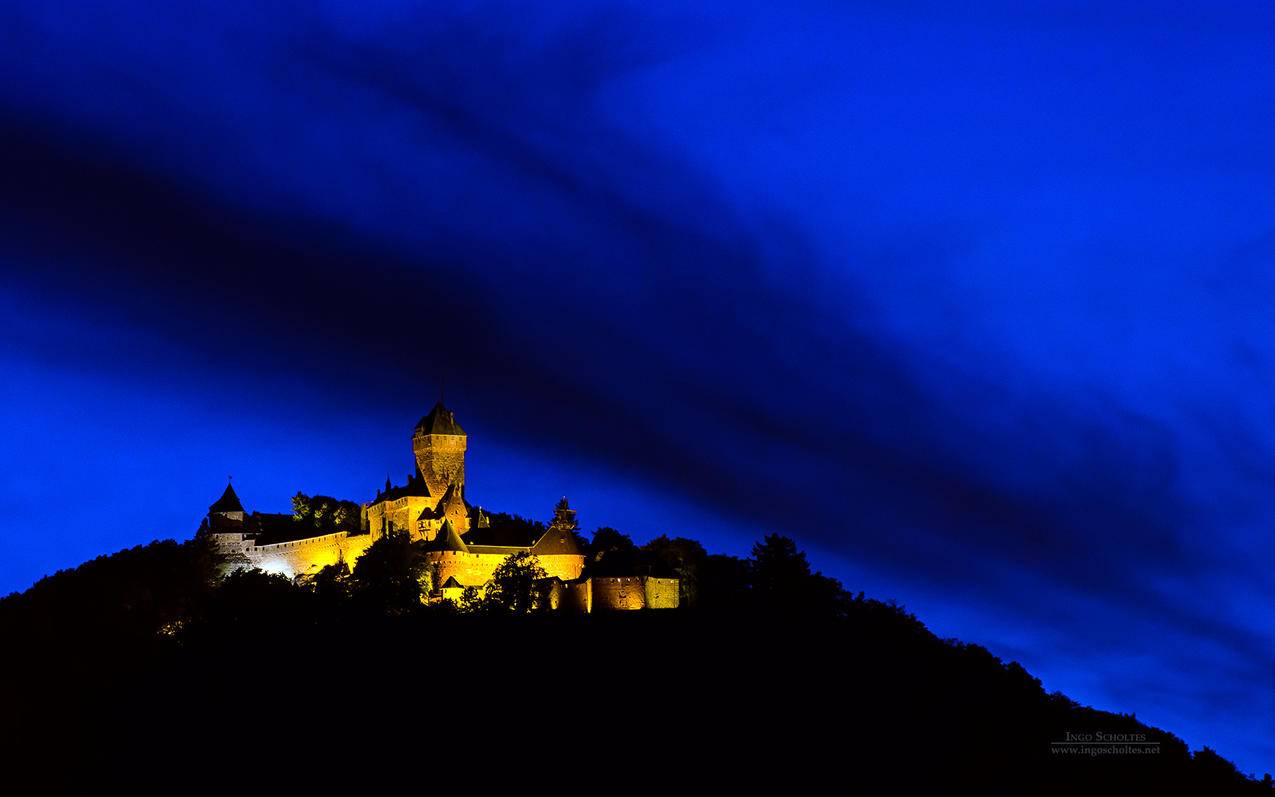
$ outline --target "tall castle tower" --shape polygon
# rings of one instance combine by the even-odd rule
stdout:
[[[445,408],[441,401],[416,425],[413,436],[413,449],[419,470],[424,478],[431,496],[438,498],[443,497],[449,487],[454,485],[458,494],[463,495],[464,481],[464,459],[467,446],[467,435],[455,419],[454,412]]]

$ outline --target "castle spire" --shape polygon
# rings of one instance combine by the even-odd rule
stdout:
[[[449,519],[444,519],[437,536],[429,545],[430,550],[445,551],[468,553],[470,549],[457,532]]]
[[[228,480],[227,487],[220,498],[208,508],[210,513],[225,513],[236,512],[243,513],[244,509],[240,500]]]

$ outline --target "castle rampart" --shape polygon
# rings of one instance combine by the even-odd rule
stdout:
[[[585,612],[599,611],[678,608],[679,602],[679,583],[677,578],[661,578],[646,576],[631,576],[627,577],[593,577],[575,580],[550,580],[545,595],[545,609]]]

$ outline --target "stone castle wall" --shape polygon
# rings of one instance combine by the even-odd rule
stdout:
[[[545,594],[545,609],[584,612],[611,610],[624,610],[677,608],[679,604],[679,581],[674,578],[641,577],[595,577],[574,581],[552,582]]]
[[[537,558],[549,577],[557,577],[565,581],[579,578],[583,569],[584,559],[583,554],[555,554],[551,555],[538,555]]]
[[[679,596],[679,583],[677,578],[635,577],[596,577],[589,579],[591,583],[591,611],[606,610],[619,610],[677,608]]]
[[[561,584],[562,593],[559,601],[559,605],[554,607],[562,610],[588,613],[592,611],[592,593],[590,580],[585,580]]]
[[[367,534],[352,535],[343,531],[296,541],[257,546],[253,540],[244,540],[241,535],[215,534],[214,539],[219,553],[227,557],[227,566],[232,569],[237,565],[246,565],[267,572],[292,577],[313,574],[324,567],[343,561],[353,569],[356,560],[372,543],[375,535]]]
[[[434,508],[439,499],[421,496],[406,496],[390,501],[383,501],[372,504],[365,508],[363,526],[375,536],[379,536],[391,529],[399,531],[408,531],[414,539],[421,539],[421,534],[416,522],[422,511]]]
[[[646,608],[656,609],[677,608],[680,602],[680,583],[678,578],[665,578],[647,577],[644,582],[646,603]]]
[[[577,553],[536,556],[548,577],[558,579],[551,583],[545,597],[549,609],[584,612],[598,611],[677,608],[679,604],[679,583],[677,578],[633,577],[595,577],[580,579],[585,557]],[[260,545],[237,534],[214,534],[219,553],[226,557],[227,567],[248,566],[289,577],[315,574],[324,567],[343,561],[353,569],[358,558],[379,535],[367,533],[352,535],[346,532],[337,532],[297,541]],[[483,587],[491,578],[494,572],[507,557],[507,553],[436,551],[429,554],[437,585],[453,578],[463,586]]]
[[[431,562],[437,567],[437,584],[445,583],[449,577],[453,577],[464,586],[481,586],[490,580],[495,570],[507,557],[507,553],[469,553],[457,551],[436,551],[429,554]],[[536,557],[548,575],[567,580],[578,578],[583,568],[584,555],[557,554]]]
[[[640,577],[595,577],[590,579],[591,585],[591,610],[595,611],[604,609],[621,610],[628,610],[645,608],[646,604],[645,588]]]
[[[302,540],[262,545],[239,534],[220,533],[212,535],[218,553],[226,559],[227,570],[239,566],[249,566],[290,577],[313,574],[324,567],[342,561],[353,569],[358,558],[380,535],[369,533],[351,535],[347,532],[336,532]],[[436,566],[436,583],[443,584],[452,576],[464,586],[482,586],[490,580],[495,570],[507,557],[507,553],[473,553],[446,551],[435,551],[428,554],[431,564]],[[584,556],[577,554],[553,554],[536,556],[547,575],[566,581],[578,579],[583,568]]]

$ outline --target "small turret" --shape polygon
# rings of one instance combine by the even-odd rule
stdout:
[[[428,544],[428,549],[434,551],[461,553],[468,553],[469,549],[456,531],[453,525],[448,520],[444,520],[436,538]]]
[[[243,521],[245,512],[241,502],[230,483],[228,483],[221,497],[209,507],[210,526],[217,520]]]
[[[218,573],[224,574],[249,564],[245,552],[253,544],[251,540],[253,535],[245,522],[245,512],[242,503],[229,483],[220,498],[210,506],[208,515],[200,529],[200,534],[207,534],[213,545],[214,552],[218,559]]]

